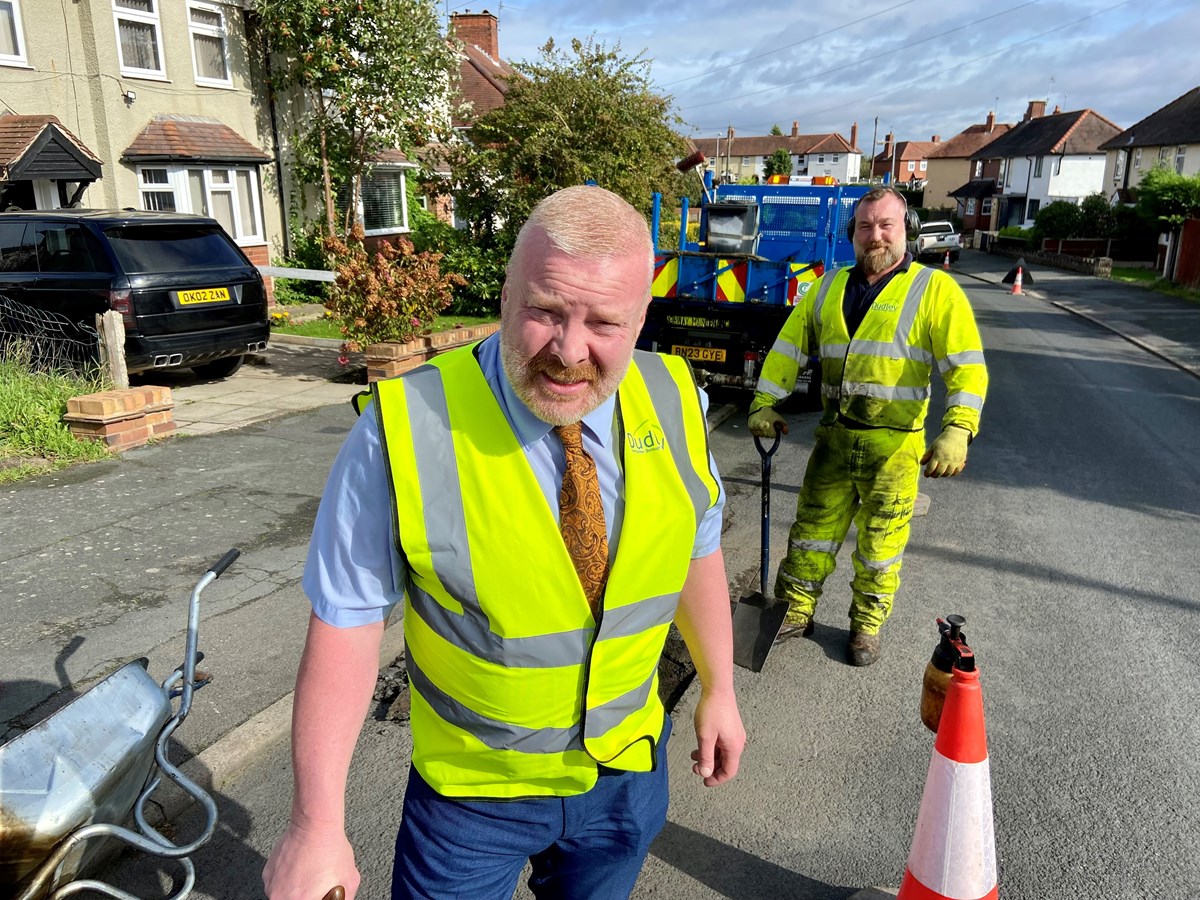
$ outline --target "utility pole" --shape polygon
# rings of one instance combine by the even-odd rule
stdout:
[[[879,116],[874,117],[874,125],[872,145],[872,152],[870,160],[870,166],[868,172],[868,180],[873,182],[874,176],[874,163],[876,156],[876,152]]]
[[[893,137],[891,145],[891,184],[894,188],[896,181],[896,171],[898,140],[895,138],[894,125],[891,132]]]

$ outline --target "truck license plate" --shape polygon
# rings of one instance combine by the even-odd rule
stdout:
[[[726,358],[726,351],[722,348],[697,347],[680,345],[673,345],[670,352],[674,355],[679,355],[689,359],[704,362],[724,362]]]
[[[228,301],[230,297],[228,287],[215,287],[182,291],[177,293],[179,304],[184,305],[189,305],[202,303]]]

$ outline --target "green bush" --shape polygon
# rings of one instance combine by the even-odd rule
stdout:
[[[1063,199],[1048,204],[1037,212],[1033,229],[1035,243],[1045,238],[1058,239],[1067,238],[1079,235],[1082,222],[1081,208],[1074,203]]]
[[[498,250],[482,248],[472,241],[469,234],[441,221],[431,214],[418,208],[420,215],[410,218],[412,244],[418,252],[432,252],[440,255],[442,275],[456,275],[459,279],[454,283],[452,300],[446,311],[448,315],[475,316],[490,316],[498,313],[507,260],[507,255]]]

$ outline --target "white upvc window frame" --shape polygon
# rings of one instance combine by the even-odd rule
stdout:
[[[414,167],[403,165],[380,163],[372,166],[370,173],[363,179],[364,183],[360,185],[357,208],[355,210],[355,220],[364,227],[364,236],[372,237],[411,233],[411,228],[408,205],[408,172]],[[400,180],[400,201],[401,225],[396,227],[367,229],[366,225],[363,198],[365,182],[380,174],[398,176]]]
[[[919,171],[923,172],[927,172],[927,160],[919,160]]]
[[[232,67],[229,50],[230,44],[225,10],[218,4],[201,0],[188,0],[186,8],[193,65],[194,78],[197,85],[225,88],[233,88]],[[226,76],[223,80],[201,75],[196,50],[196,36],[218,38],[221,42],[221,49],[224,60]],[[214,14],[220,18],[220,26],[209,26],[198,24],[192,20],[192,9]]]
[[[3,0],[3,4],[8,6],[11,11],[16,54],[12,55],[6,54],[0,54],[0,66],[8,66],[30,68],[27,58],[27,48],[23,31],[23,24],[21,12],[21,0]]]
[[[114,33],[121,76],[153,80],[168,81],[160,11],[162,0],[150,0],[154,12],[148,13],[119,6],[120,0],[111,0],[114,24]],[[160,69],[148,69],[127,65],[124,59],[121,42],[120,25],[122,20],[148,25],[154,28],[155,40]]]
[[[213,193],[227,193],[231,195],[235,232],[229,236],[239,245],[258,245],[266,243],[264,215],[259,167],[255,165],[244,165],[203,162],[181,165],[158,162],[136,166],[141,208],[147,209],[145,193],[169,193],[173,195],[176,212],[206,215],[215,219]],[[250,204],[257,233],[250,233],[242,219],[240,198],[241,192],[238,172],[247,172],[250,192]],[[189,171],[203,172],[204,201],[208,209],[193,209],[189,179]],[[146,171],[166,171],[167,183],[146,183],[145,176]],[[228,179],[227,183],[215,183],[214,172],[225,172]]]

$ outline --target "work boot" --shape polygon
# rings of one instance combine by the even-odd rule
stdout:
[[[869,634],[852,629],[847,646],[847,657],[850,664],[857,667],[869,666],[880,658],[880,639],[878,634]]]
[[[815,626],[811,616],[796,616],[795,618],[785,620],[775,640],[777,644],[797,636],[808,637],[813,634]]]

